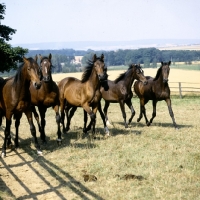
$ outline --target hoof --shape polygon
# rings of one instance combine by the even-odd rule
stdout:
[[[106,124],[108,126],[112,126],[112,124],[110,124],[110,123],[107,119]]]
[[[62,140],[61,139],[57,139],[57,144],[59,147],[62,143]]]
[[[110,134],[108,127],[105,127],[104,129],[105,135],[109,136]]]
[[[149,126],[152,124],[149,122],[147,122],[146,125]]]
[[[6,157],[6,153],[2,152],[1,155],[2,158],[5,158]]]
[[[41,150],[37,150],[37,155],[42,156],[43,156],[43,154]]]
[[[141,119],[139,118],[138,117],[137,122],[140,122]]]

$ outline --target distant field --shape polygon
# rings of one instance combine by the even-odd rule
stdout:
[[[163,47],[157,48],[160,50],[200,50],[200,44],[196,44],[198,45],[189,45],[175,46]]]

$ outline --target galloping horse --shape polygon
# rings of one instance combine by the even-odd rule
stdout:
[[[47,108],[52,107],[54,110],[56,114],[57,130],[57,136],[58,134],[57,143],[61,143],[60,119],[59,110],[59,103],[60,105],[59,98],[59,90],[57,84],[53,81],[51,73],[52,65],[51,60],[52,56],[53,55],[49,54],[49,57],[42,57],[40,54],[40,69],[42,73],[42,80],[40,89],[36,90],[31,83],[31,86],[30,84],[31,101],[32,107],[32,111],[37,122],[40,133],[40,137],[43,143],[46,143],[45,126],[46,123],[45,118],[45,114],[47,110]],[[16,124],[18,125],[16,128],[16,137],[18,137],[18,130],[19,122],[20,118],[16,118]],[[35,106],[37,106],[40,114],[41,119],[41,123],[40,125],[39,116],[36,110]]]
[[[106,123],[109,123],[107,113],[108,108],[110,103],[119,103],[124,121],[125,127],[126,128],[128,128],[128,124],[130,124],[135,114],[135,111],[132,105],[131,99],[133,96],[132,89],[131,91],[132,85],[135,79],[139,80],[143,82],[142,84],[146,84],[148,82],[143,74],[143,71],[140,66],[141,65],[131,64],[126,72],[120,74],[118,78],[113,81],[109,80],[107,81],[108,85],[108,89],[105,89],[105,87],[101,87],[100,91],[101,91],[103,99],[105,100],[104,112]],[[126,117],[125,109],[124,105],[126,103],[132,114],[127,124]],[[100,105],[99,107],[99,111],[101,109]]]
[[[93,103],[96,97],[97,91],[99,91],[100,86],[100,82],[104,81],[107,79],[107,75],[105,73],[104,55],[102,54],[100,58],[98,58],[95,53],[92,61],[88,61],[88,66],[86,67],[84,72],[82,76],[82,80],[81,81],[73,77],[68,77],[61,80],[58,85],[60,93],[60,100],[61,118],[61,122],[63,126],[63,132],[64,132],[69,129],[71,117],[70,119],[68,113],[71,107],[74,111],[77,110],[73,107],[83,107],[84,110],[90,115],[92,123],[93,129],[93,133],[95,132],[95,128],[96,114],[98,107],[98,103]],[[66,110],[67,120],[67,129],[65,129],[64,122],[64,110]],[[98,101],[100,101],[100,99],[98,96]],[[92,107],[92,111],[91,109],[90,107]]]
[[[165,100],[168,106],[169,113],[172,119],[174,127],[177,128],[177,125],[175,121],[173,112],[171,107],[170,90],[168,83],[168,78],[170,70],[170,67],[171,61],[165,63],[161,62],[161,66],[158,70],[155,78],[154,78],[147,76],[148,83],[147,85],[143,85],[140,81],[136,81],[134,85],[135,94],[136,93],[140,100],[140,114],[138,120],[137,118],[138,123],[144,115],[146,122],[147,126],[149,126],[152,122],[156,115],[156,105],[158,101]],[[146,116],[145,105],[149,100],[150,100],[152,100],[153,108],[152,118],[151,118],[149,122]]]
[[[33,123],[32,117],[31,106],[31,97],[29,89],[30,83],[31,82],[33,83],[32,84],[35,89],[39,89],[41,86],[41,82],[39,78],[40,72],[39,67],[37,63],[37,57],[36,55],[35,60],[31,58],[23,58],[23,64],[19,67],[18,71],[14,77],[11,77],[4,80],[3,85],[1,82],[0,87],[0,93],[1,91],[0,100],[0,109],[1,117],[5,116],[6,118],[6,125],[5,132],[4,130],[5,136],[4,141],[2,149],[2,157],[6,157],[6,141],[9,146],[11,143],[11,137],[10,132],[11,120],[14,113],[17,117],[17,114],[21,115],[22,111],[23,112],[25,113],[29,123],[30,127],[31,133],[34,139],[36,149],[37,149],[38,153],[40,153],[40,147],[37,140],[35,127]]]

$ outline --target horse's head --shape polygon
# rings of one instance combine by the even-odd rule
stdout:
[[[52,56],[53,55],[49,54],[49,57],[42,57],[40,54],[40,67],[42,75],[42,77],[41,77],[44,82],[49,82],[51,79],[51,69],[52,65],[51,60]]]
[[[133,68],[134,72],[135,70],[136,79],[141,81],[142,82],[146,85],[148,82],[145,76],[144,77],[144,72],[141,67],[140,64],[132,64]]]
[[[38,89],[41,87],[40,75],[40,71],[39,66],[37,62],[37,58],[38,58],[36,54],[35,59],[29,58],[29,59],[24,57],[23,59],[25,67],[26,67],[27,75],[28,73],[28,78],[32,83],[35,88]]]
[[[95,69],[100,82],[106,81],[108,77],[107,73],[107,69],[104,62],[104,57],[103,53],[99,59],[96,55],[97,54],[94,54],[93,59],[94,67]]]
[[[162,71],[163,83],[167,83],[168,82],[168,78],[170,70],[170,67],[169,67],[171,63],[171,61],[167,62],[163,63],[165,62],[161,62]]]

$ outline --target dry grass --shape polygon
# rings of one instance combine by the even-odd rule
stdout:
[[[52,109],[47,110],[46,123],[46,133],[48,137],[48,142],[47,146],[42,146],[43,152],[43,156],[37,156],[30,135],[28,124],[24,116],[21,122],[20,129],[20,144],[21,148],[16,151],[8,151],[6,159],[0,159],[0,196],[4,199],[96,199],[121,199],[125,200],[136,199],[191,199],[195,200],[200,199],[200,136],[199,138],[200,128],[199,124],[200,118],[200,98],[172,98],[173,109],[176,121],[179,126],[179,130],[174,130],[165,102],[159,102],[157,108],[157,115],[153,123],[150,127],[146,127],[144,123],[144,119],[139,123],[136,122],[139,112],[139,106],[137,97],[132,100],[136,111],[136,115],[129,129],[124,128],[121,112],[118,104],[111,104],[109,108],[109,118],[113,125],[110,129],[112,136],[106,139],[103,136],[103,125],[98,113],[97,116],[97,139],[81,139],[83,120],[83,110],[79,108],[72,119],[71,128],[68,134],[63,135],[63,144],[59,148],[56,143],[56,126],[55,117]],[[134,179],[126,180],[121,177],[127,174],[142,176],[142,180]],[[83,174],[94,175],[98,181],[85,182]],[[152,110],[151,103],[146,105],[147,115],[150,118]],[[1,131],[2,138],[5,122]],[[14,122],[11,129],[14,133]],[[128,117],[130,113],[126,108]],[[0,145],[2,145],[2,139],[0,139]]]

